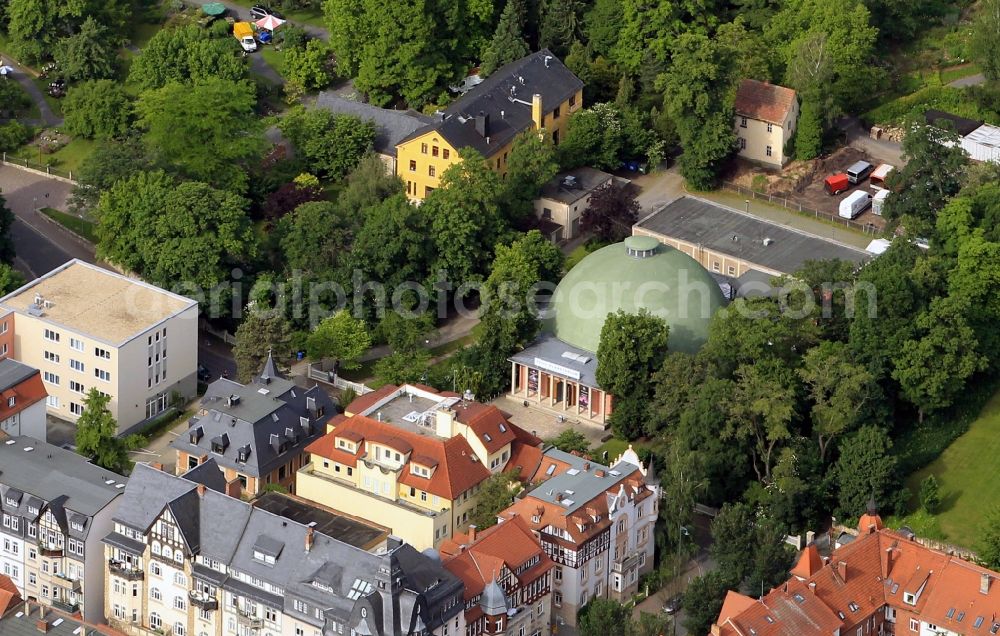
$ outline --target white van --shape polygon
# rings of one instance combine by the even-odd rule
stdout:
[[[868,192],[860,190],[856,190],[844,198],[839,205],[839,217],[847,219],[854,219],[870,206],[872,201],[872,197]]]

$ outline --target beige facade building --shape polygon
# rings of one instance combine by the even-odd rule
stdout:
[[[196,392],[198,302],[79,260],[73,260],[0,299],[0,310],[13,313],[13,359],[40,369],[47,394],[47,411],[58,418],[75,421],[82,412],[85,395],[92,387],[110,396],[109,406],[122,434],[165,411],[175,394],[190,399]]]
[[[305,449],[311,454],[310,463],[297,472],[296,495],[330,507],[353,512],[369,521],[384,526],[417,549],[436,548],[454,532],[467,527],[482,483],[492,475],[512,467],[521,446],[538,447],[542,441],[510,423],[496,407],[448,393],[439,393],[426,387],[406,385],[387,387],[361,397],[346,407],[346,416],[336,417],[328,425],[328,433]]]
[[[584,167],[559,174],[543,186],[538,198],[534,202],[534,209],[540,225],[541,232],[556,244],[580,236],[581,217],[589,207],[591,195],[599,188],[617,181],[627,183],[625,179],[617,179],[611,174],[589,167]]]
[[[796,92],[789,88],[745,78],[738,87],[735,103],[735,120],[739,156],[761,164],[780,168],[789,158],[785,153],[785,146],[792,138],[796,129],[799,110]]]

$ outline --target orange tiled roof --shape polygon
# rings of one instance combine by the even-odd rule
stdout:
[[[806,607],[814,597],[836,618],[842,631],[856,626],[890,606],[917,616],[924,621],[966,636],[985,636],[992,633],[994,624],[1000,625],[1000,574],[920,544],[891,530],[885,529],[868,533],[835,551],[828,562],[802,582],[794,578],[750,607],[723,606],[717,625],[722,636],[750,633],[751,628],[760,636],[807,636],[833,633],[821,610]],[[821,629],[801,623],[799,617],[805,611]],[[917,597],[907,604],[904,596],[907,592]],[[795,594],[804,597],[804,601],[797,601]]]
[[[360,413],[372,407],[381,400],[387,397],[399,389],[399,386],[391,385],[385,385],[374,391],[358,397],[349,403],[345,408],[345,414],[352,415]]]
[[[458,421],[466,425],[474,432],[486,449],[488,454],[492,454],[515,441],[514,425],[510,423],[501,411],[495,405],[488,405],[477,402],[463,401],[453,407]]]
[[[21,600],[17,587],[7,575],[0,574],[0,617],[5,615],[8,609],[19,603]]]
[[[412,453],[411,458],[419,457],[422,463],[430,461],[438,463],[430,478],[421,477],[412,473],[407,462],[400,471],[398,482],[451,500],[489,477],[490,472],[479,460],[464,437],[457,436],[447,440],[418,434],[364,416],[354,415],[343,422],[334,430],[306,447],[307,452],[355,467],[365,453],[365,442],[372,441],[390,446],[402,452]],[[358,453],[352,453],[336,448],[335,441],[336,437],[359,438]]]
[[[23,381],[0,392],[0,422],[22,411],[32,405],[46,398],[47,393],[42,382],[40,372],[36,370],[33,374]],[[10,397],[16,398],[14,406],[8,406]]]
[[[801,553],[795,565],[790,572],[791,575],[800,579],[806,579],[810,577],[822,568],[823,562],[819,554],[818,549],[815,543],[810,543]]]
[[[751,79],[743,79],[737,90],[734,109],[736,114],[779,125],[783,124],[796,99],[796,92],[792,89]]]

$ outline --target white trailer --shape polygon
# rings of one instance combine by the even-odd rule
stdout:
[[[854,219],[864,211],[871,204],[872,198],[868,191],[856,190],[844,198],[839,205],[839,215],[841,218]]]

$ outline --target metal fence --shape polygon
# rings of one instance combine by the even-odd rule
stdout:
[[[0,156],[0,164],[19,168],[42,175],[64,180],[76,185],[72,171],[63,171],[48,165],[44,165],[33,162],[25,158],[16,156],[3,152]]]
[[[336,388],[343,390],[352,389],[358,396],[373,392],[373,389],[362,383],[352,382],[341,377],[331,370],[324,370],[324,363],[310,363],[308,369],[308,378],[330,384]]]
[[[861,223],[840,217],[838,215],[825,212],[806,206],[792,198],[761,193],[750,188],[729,182],[723,182],[721,186],[725,189],[753,199],[766,201],[771,204],[779,206],[807,217],[811,217],[874,236],[880,233],[882,229],[873,223]]]

